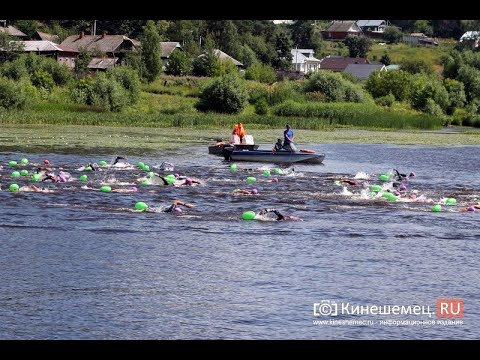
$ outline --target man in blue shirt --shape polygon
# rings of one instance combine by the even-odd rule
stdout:
[[[286,125],[286,129],[284,132],[284,142],[283,146],[285,150],[293,152],[296,152],[297,150],[294,144],[293,145],[294,139],[294,134],[292,129],[291,131],[291,128],[289,124]]]

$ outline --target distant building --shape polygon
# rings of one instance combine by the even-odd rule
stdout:
[[[32,41],[20,41],[23,43],[25,52],[31,52],[44,56],[51,57],[57,60],[59,63],[64,64],[69,68],[72,69],[75,67],[75,62],[79,52],[76,50],[63,45],[59,45],[50,41],[34,40]]]
[[[181,50],[182,48],[179,42],[161,42],[161,56],[163,63],[165,67],[168,61],[168,60],[172,54],[176,49],[180,49]]]
[[[26,34],[14,27],[10,25],[7,26],[7,20],[0,20],[0,32],[5,33],[11,36],[23,38],[26,38],[27,36]]]
[[[127,51],[136,51],[139,43],[123,35],[107,35],[105,32],[101,35],[85,35],[83,31],[78,35],[73,35],[66,38],[60,45],[69,47],[78,51],[85,49],[90,54],[94,56],[88,67],[93,70],[106,70],[106,66],[109,67],[120,65]],[[111,58],[113,60],[107,60],[107,58]]]
[[[412,33],[408,35],[403,35],[402,41],[409,44],[425,46],[438,46],[438,42],[434,39],[426,36],[425,34],[421,33]]]
[[[244,68],[244,64],[237,60],[232,57],[224,52],[218,49],[214,49],[214,55],[221,61],[230,61],[240,70],[242,70]],[[206,54],[202,54],[197,57],[204,57],[205,55]]]
[[[320,65],[320,70],[344,71],[349,64],[367,64],[374,63],[365,58],[356,58],[339,56],[333,55],[329,55],[321,60]]]
[[[290,25],[294,23],[294,21],[292,20],[273,20],[273,23],[277,25],[278,24],[285,24]]]
[[[312,49],[291,49],[292,58],[293,70],[301,72],[305,74],[311,72],[315,72],[319,70],[321,61],[313,56],[315,51]]]
[[[460,37],[459,41],[465,43],[470,42],[472,43],[472,47],[477,48],[479,45],[480,35],[480,31],[467,31]]]
[[[361,80],[367,80],[371,73],[376,70],[381,71],[385,70],[385,65],[383,64],[348,64],[344,71],[344,72],[349,73],[353,75]]]
[[[54,43],[59,44],[60,42],[59,36],[54,34],[45,33],[45,32],[38,31],[33,35],[32,40],[43,40],[50,41]]]
[[[388,25],[387,21],[385,20],[358,20],[356,23],[360,29],[364,32],[370,32],[383,33]]]
[[[333,21],[332,23],[326,30],[322,31],[323,38],[326,40],[344,40],[348,35],[358,36],[362,34],[361,28],[357,25],[355,21],[345,21]]]

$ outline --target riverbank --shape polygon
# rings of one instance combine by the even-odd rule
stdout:
[[[231,127],[220,127],[212,129],[184,128],[117,127],[95,126],[72,126],[3,124],[0,139],[0,151],[43,152],[77,150],[104,152],[118,152],[125,148],[137,152],[151,152],[161,149],[176,148],[187,145],[204,146],[214,143],[216,138],[227,139],[231,131]],[[342,144],[380,144],[425,145],[451,146],[458,145],[480,145],[480,130],[474,129],[452,129],[448,128],[437,131],[395,131],[339,130],[319,131],[294,129],[298,145],[309,144],[335,143]],[[271,129],[247,129],[247,133],[253,135],[256,143],[265,145],[272,144],[283,134],[283,128]]]

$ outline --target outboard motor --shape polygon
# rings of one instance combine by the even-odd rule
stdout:
[[[222,150],[222,153],[225,159],[225,160],[229,161],[231,160],[231,156],[234,150],[235,150],[235,146],[234,145],[230,145],[228,146],[224,146]]]

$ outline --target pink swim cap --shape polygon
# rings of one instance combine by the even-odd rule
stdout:
[[[176,212],[182,212],[182,209],[178,207],[175,207],[174,210]]]
[[[192,181],[190,178],[187,178],[185,181],[185,185],[192,185],[193,182]]]
[[[132,190],[135,192],[138,191],[138,188],[134,186],[132,186],[131,189]]]
[[[274,178],[273,177],[272,182],[279,182],[278,178]]]
[[[255,188],[251,190],[251,193],[254,194],[258,194],[258,190]]]
[[[405,185],[401,185],[399,189],[401,191],[406,191],[406,189],[407,189]]]
[[[467,211],[471,211],[472,212],[476,211],[475,207],[473,206],[469,206],[467,209]]]

